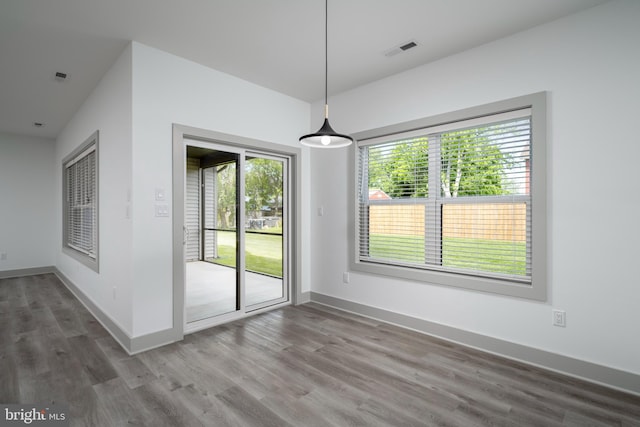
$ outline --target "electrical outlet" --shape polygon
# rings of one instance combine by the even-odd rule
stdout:
[[[566,327],[566,312],[561,310],[552,310],[553,320],[553,325],[555,326],[562,327]]]
[[[5,252],[1,252],[0,255],[0,260],[5,261],[3,260],[7,260],[7,253]]]

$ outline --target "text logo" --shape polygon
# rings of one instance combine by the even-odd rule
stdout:
[[[33,404],[0,404],[0,427],[18,426],[59,427],[69,427],[68,410],[68,405],[56,404],[43,405]]]

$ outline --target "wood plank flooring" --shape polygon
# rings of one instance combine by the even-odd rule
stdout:
[[[424,335],[315,304],[280,309],[189,335],[184,341],[129,357],[53,274],[0,280],[0,403],[68,403],[72,426],[447,426],[640,426],[640,398],[439,340]]]

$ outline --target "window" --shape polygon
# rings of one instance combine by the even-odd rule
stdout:
[[[77,149],[63,161],[63,251],[92,268],[98,272],[98,132],[96,132]]]
[[[353,269],[447,285],[538,299],[546,299],[544,258],[545,246],[545,146],[545,94],[541,93],[368,133],[357,136],[356,154],[357,162]]]

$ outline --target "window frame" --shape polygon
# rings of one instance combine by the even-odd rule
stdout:
[[[97,130],[79,146],[63,159],[62,164],[62,251],[76,260],[98,273],[99,271],[99,133]],[[95,223],[93,224],[94,232],[94,240],[95,252],[93,256],[69,244],[68,240],[69,232],[69,203],[67,199],[68,188],[67,171],[69,167],[81,160],[92,152],[95,152],[94,203],[94,213]]]
[[[429,117],[361,132],[353,135],[356,142],[349,151],[350,158],[349,185],[352,201],[349,205],[349,241],[350,267],[352,271],[385,276],[459,288],[543,301],[547,299],[546,220],[546,91],[532,94]],[[531,179],[530,183],[531,205],[531,282],[527,283],[509,278],[485,277],[457,272],[436,271],[425,268],[417,268],[391,262],[379,263],[360,261],[359,250],[360,233],[359,226],[359,202],[358,185],[360,140],[366,145],[364,141],[396,135],[404,138],[404,134],[438,126],[447,126],[455,123],[518,110],[531,108]]]

